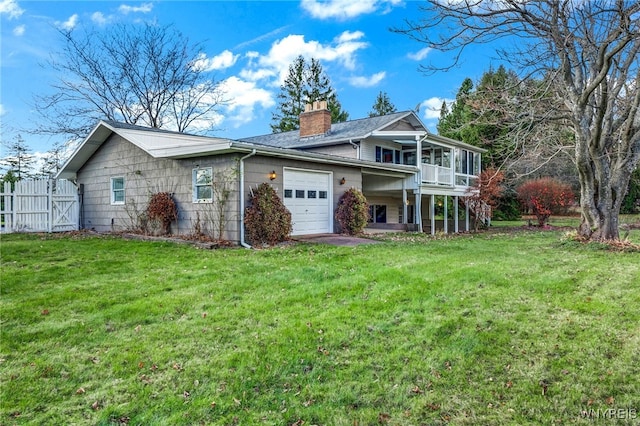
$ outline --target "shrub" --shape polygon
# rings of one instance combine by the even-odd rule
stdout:
[[[369,219],[369,210],[367,201],[363,193],[355,188],[350,188],[341,196],[335,213],[335,217],[340,227],[341,232],[351,235],[360,234],[367,224]]]
[[[172,221],[177,220],[178,216],[177,211],[177,207],[169,192],[160,192],[152,195],[147,208],[147,216],[149,220],[158,222],[161,227],[161,233],[165,235],[170,233],[170,225]]]
[[[514,189],[505,191],[498,201],[498,204],[493,211],[493,220],[512,221],[519,220],[522,215],[522,207],[520,202],[519,202],[517,194]]]
[[[248,240],[254,245],[274,245],[287,239],[292,230],[291,214],[281,201],[273,187],[266,183],[262,183],[256,189],[251,191],[250,198],[250,204],[245,210],[245,229]]]
[[[491,217],[493,209],[497,204],[503,192],[503,188],[502,183],[504,179],[504,172],[491,168],[482,172],[479,176],[472,188],[469,189],[466,201],[474,218],[473,228],[477,231],[481,224],[486,224]]]
[[[640,211],[640,169],[636,169],[632,175],[629,183],[627,192],[623,200],[621,207],[620,213],[625,214],[634,214]]]
[[[563,211],[573,203],[574,199],[574,195],[571,187],[552,178],[547,177],[528,181],[521,185],[517,190],[519,199],[525,208],[536,216],[539,226],[544,226],[552,214],[557,214]]]

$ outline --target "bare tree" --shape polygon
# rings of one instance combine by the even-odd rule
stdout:
[[[112,26],[105,32],[93,32],[59,31],[65,43],[63,50],[49,62],[50,67],[59,73],[60,77],[53,85],[53,93],[35,98],[35,107],[47,121],[35,131],[46,134],[61,134],[84,137],[97,120],[104,119],[182,131],[194,128],[203,132],[211,131],[215,125],[214,115],[216,107],[223,102],[223,94],[218,84],[210,78],[198,58],[200,45],[191,45],[186,37],[172,27],[144,24],[135,26],[127,25]]]
[[[417,22],[407,22],[407,27],[397,30],[427,44],[433,48],[454,53],[452,62],[444,65],[426,65],[422,70],[430,72],[447,69],[459,61],[468,47],[502,38],[511,38],[512,47],[498,52],[501,57],[529,76],[544,75],[549,81],[549,93],[556,97],[547,112],[550,119],[566,120],[573,133],[574,159],[579,178],[582,221],[579,232],[584,237],[596,240],[619,239],[618,221],[620,209],[631,175],[640,161],[640,3],[626,0],[593,0],[589,1],[543,0],[527,2],[516,0],[465,0],[461,1],[429,0],[423,10],[425,19]],[[541,117],[530,117],[531,125],[541,122]],[[560,110],[555,110],[554,105],[560,105]]]

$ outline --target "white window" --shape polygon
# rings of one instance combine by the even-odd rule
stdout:
[[[212,167],[202,168],[193,169],[193,203],[211,203],[213,200],[213,187],[212,189],[213,174]]]
[[[125,204],[125,181],[124,177],[112,177],[110,183],[111,181],[111,205],[120,205]]]

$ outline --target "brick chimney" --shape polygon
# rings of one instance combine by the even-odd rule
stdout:
[[[326,134],[331,128],[331,114],[327,107],[327,101],[316,101],[311,104],[306,104],[304,112],[300,114],[299,120],[300,124],[300,137],[302,138],[312,136]]]

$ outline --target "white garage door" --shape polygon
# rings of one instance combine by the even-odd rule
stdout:
[[[284,191],[284,203],[292,215],[293,228],[292,235],[298,235],[328,233],[332,233],[331,196],[330,186],[332,173],[290,169],[284,169],[283,173]]]

